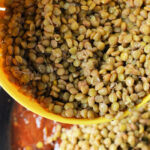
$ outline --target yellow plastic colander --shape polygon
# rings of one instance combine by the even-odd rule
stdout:
[[[2,50],[0,47],[0,84],[7,92],[7,93],[19,103],[29,110],[39,115],[48,119],[57,121],[62,123],[73,124],[81,124],[85,125],[101,123],[105,123],[115,119],[116,118],[110,119],[108,119],[104,117],[101,117],[90,120],[88,119],[83,119],[69,118],[65,118],[59,115],[57,115],[53,113],[47,111],[38,104],[35,99],[32,98],[23,94],[24,93],[19,92],[19,87],[18,87],[14,84],[9,81],[8,78],[7,74],[4,72],[3,65],[3,60],[4,62],[2,55]],[[146,103],[150,100],[150,93],[149,95],[145,97],[141,103],[136,106],[136,110],[137,109]],[[0,0],[0,13],[5,11],[4,2],[4,0]],[[125,111],[122,117],[124,117],[130,114],[131,111]]]

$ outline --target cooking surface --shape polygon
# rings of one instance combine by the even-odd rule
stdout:
[[[20,105],[16,103],[13,108],[12,115],[12,150],[37,150],[39,146],[40,147],[44,147],[39,150],[52,150],[50,149],[58,150],[59,145],[60,141],[55,142],[57,143],[47,144],[47,142],[49,138],[56,130],[56,125],[59,124],[53,121],[49,120],[48,120],[33,113],[29,111]],[[71,125],[62,124],[61,123],[62,127],[69,128],[70,126]]]
[[[3,150],[38,150],[38,146],[39,147],[43,146],[43,148],[39,150],[50,150],[54,149],[57,150],[59,146],[60,140],[58,142],[50,144],[47,144],[48,138],[55,132],[55,128],[58,123],[55,122],[41,117],[29,111],[20,105],[16,103],[12,104],[14,102],[10,96],[0,87],[0,144],[2,149],[3,147]],[[71,125],[62,124],[61,123],[62,127],[69,128],[70,126]],[[12,106],[13,104],[13,109],[12,110]]]

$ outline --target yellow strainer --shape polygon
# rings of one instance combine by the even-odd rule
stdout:
[[[19,91],[19,87],[18,87],[14,84],[9,81],[8,78],[3,69],[3,62],[2,53],[2,49],[0,49],[0,84],[9,94],[11,96],[19,103],[31,111],[39,115],[48,119],[54,120],[60,122],[70,124],[82,124],[87,125],[92,124],[103,123],[108,122],[116,118],[110,119],[109,119],[102,117],[97,118],[92,120],[86,119],[67,118],[62,117],[58,115],[48,112],[43,108],[32,98],[25,95],[20,92]],[[147,95],[140,104],[136,106],[136,110],[137,109],[146,103],[150,100],[150,95]],[[123,117],[127,116],[130,112],[131,111],[127,111],[123,114],[122,118]],[[3,6],[3,0],[0,0],[0,6]],[[4,7],[0,7],[0,11],[4,11],[5,8]]]

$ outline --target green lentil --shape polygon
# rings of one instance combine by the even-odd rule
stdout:
[[[149,0],[134,0],[128,1],[118,0],[90,0],[86,1],[72,0],[64,1],[52,0],[43,0],[39,1],[25,0],[20,1],[16,0],[12,4],[7,6],[7,12],[4,17],[0,22],[0,34],[1,46],[3,50],[4,68],[10,77],[16,80],[16,84],[24,88],[31,89],[29,92],[33,94],[34,98],[50,111],[61,115],[64,117],[86,118],[91,119],[96,117],[105,116],[109,118],[120,115],[124,111],[131,108],[140,103],[145,96],[149,94],[150,74],[150,43],[150,37]],[[97,139],[95,141],[99,147],[90,149],[127,149],[126,147],[135,145],[133,137],[125,144],[121,144],[123,139],[119,137],[113,144],[109,138],[114,135],[112,134],[100,143]],[[79,147],[79,149],[86,149],[90,144],[86,144],[85,148]],[[49,97],[52,100],[49,105]],[[65,148],[72,149],[74,148]]]

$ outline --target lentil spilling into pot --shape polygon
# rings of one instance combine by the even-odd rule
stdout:
[[[91,119],[101,116],[113,117],[115,115],[133,107],[141,102],[144,97],[149,93],[150,83],[150,0],[65,0],[13,0],[13,3],[9,4],[4,19],[0,21],[0,35],[1,45],[3,49],[3,56],[5,60],[4,66],[5,70],[9,75],[10,80],[20,86],[22,92],[33,96],[44,107],[49,111],[66,117],[85,118]]]
[[[73,126],[69,129],[67,129],[58,124],[56,128],[57,129],[54,135],[49,136],[46,141],[49,145],[50,144],[58,140],[58,139],[62,139],[59,148],[61,150],[150,150],[150,104],[149,104],[147,105],[146,105],[141,109],[137,111],[134,111],[130,116],[126,118],[113,121],[109,123],[93,125],[87,125],[89,126],[81,125],[77,126],[75,125]]]

